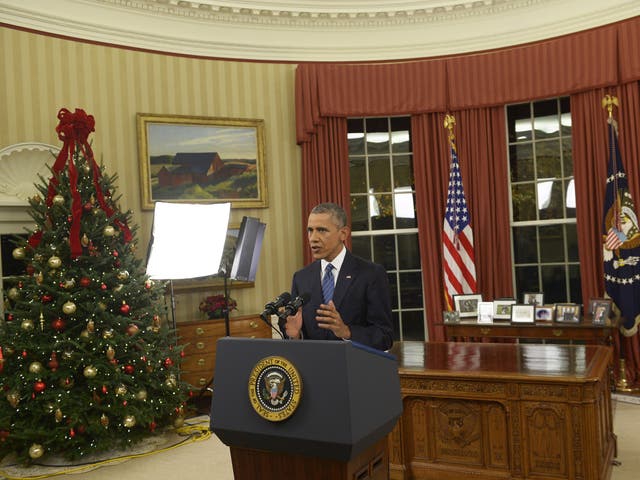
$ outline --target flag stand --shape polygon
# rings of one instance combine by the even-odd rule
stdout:
[[[626,376],[626,363],[624,358],[620,358],[619,363],[619,377],[616,383],[616,392],[633,393],[640,393],[640,389],[634,388],[629,387],[628,382]]]

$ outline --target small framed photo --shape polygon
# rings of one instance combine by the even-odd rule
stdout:
[[[544,297],[543,293],[539,292],[529,292],[523,294],[523,303],[526,304],[530,304],[536,306],[541,305],[539,306],[543,305],[544,301]]]
[[[595,299],[591,299],[589,305],[589,312],[592,318],[592,323],[595,325],[605,325],[611,313],[612,303],[611,299],[601,298],[597,298]]]
[[[459,323],[460,321],[460,316],[458,311],[443,311],[443,319],[444,323],[450,324],[453,323]]]
[[[504,299],[500,300],[493,300],[493,319],[503,319],[510,320],[512,307],[517,302],[513,299]]]
[[[535,314],[535,321],[546,322],[550,322],[554,320],[555,306],[553,305],[542,305],[540,306],[536,305],[534,310]]]
[[[489,324],[493,323],[493,302],[487,302],[483,301],[478,304],[478,316],[477,323]]]
[[[455,310],[459,312],[460,318],[467,317],[473,317],[477,316],[478,312],[478,305],[482,300],[482,294],[461,294],[459,295],[454,295],[453,300],[454,300]]]
[[[530,304],[513,304],[511,312],[511,323],[534,323],[534,305]]]
[[[556,312],[555,321],[562,323],[580,323],[580,305],[572,303],[568,303],[566,304],[556,304]]]

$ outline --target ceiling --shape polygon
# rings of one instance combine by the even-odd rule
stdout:
[[[71,38],[148,50],[215,58],[272,61],[370,61],[421,58],[484,50],[530,42],[587,29],[640,15],[640,0],[301,0],[55,0],[0,0],[0,23]]]

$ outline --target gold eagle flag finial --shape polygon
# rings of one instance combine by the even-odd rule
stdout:
[[[451,143],[455,138],[453,131],[456,122],[454,116],[450,114],[446,114],[445,116],[444,123],[444,127],[449,130],[448,131],[448,138]]]
[[[602,102],[602,108],[606,108],[608,112],[608,118],[612,118],[613,114],[612,114],[614,106],[617,107],[619,106],[618,99],[616,96],[610,95],[608,94],[603,97]]]

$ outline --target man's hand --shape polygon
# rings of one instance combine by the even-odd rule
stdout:
[[[340,314],[336,309],[334,302],[331,299],[328,304],[321,304],[319,309],[315,310],[317,314],[316,319],[320,328],[331,330],[338,338],[341,338],[346,340],[351,338],[351,332],[348,326],[343,321]]]
[[[294,316],[287,316],[287,320],[285,326],[285,332],[288,338],[297,339],[301,338],[300,332],[302,327],[302,310],[300,307]]]

